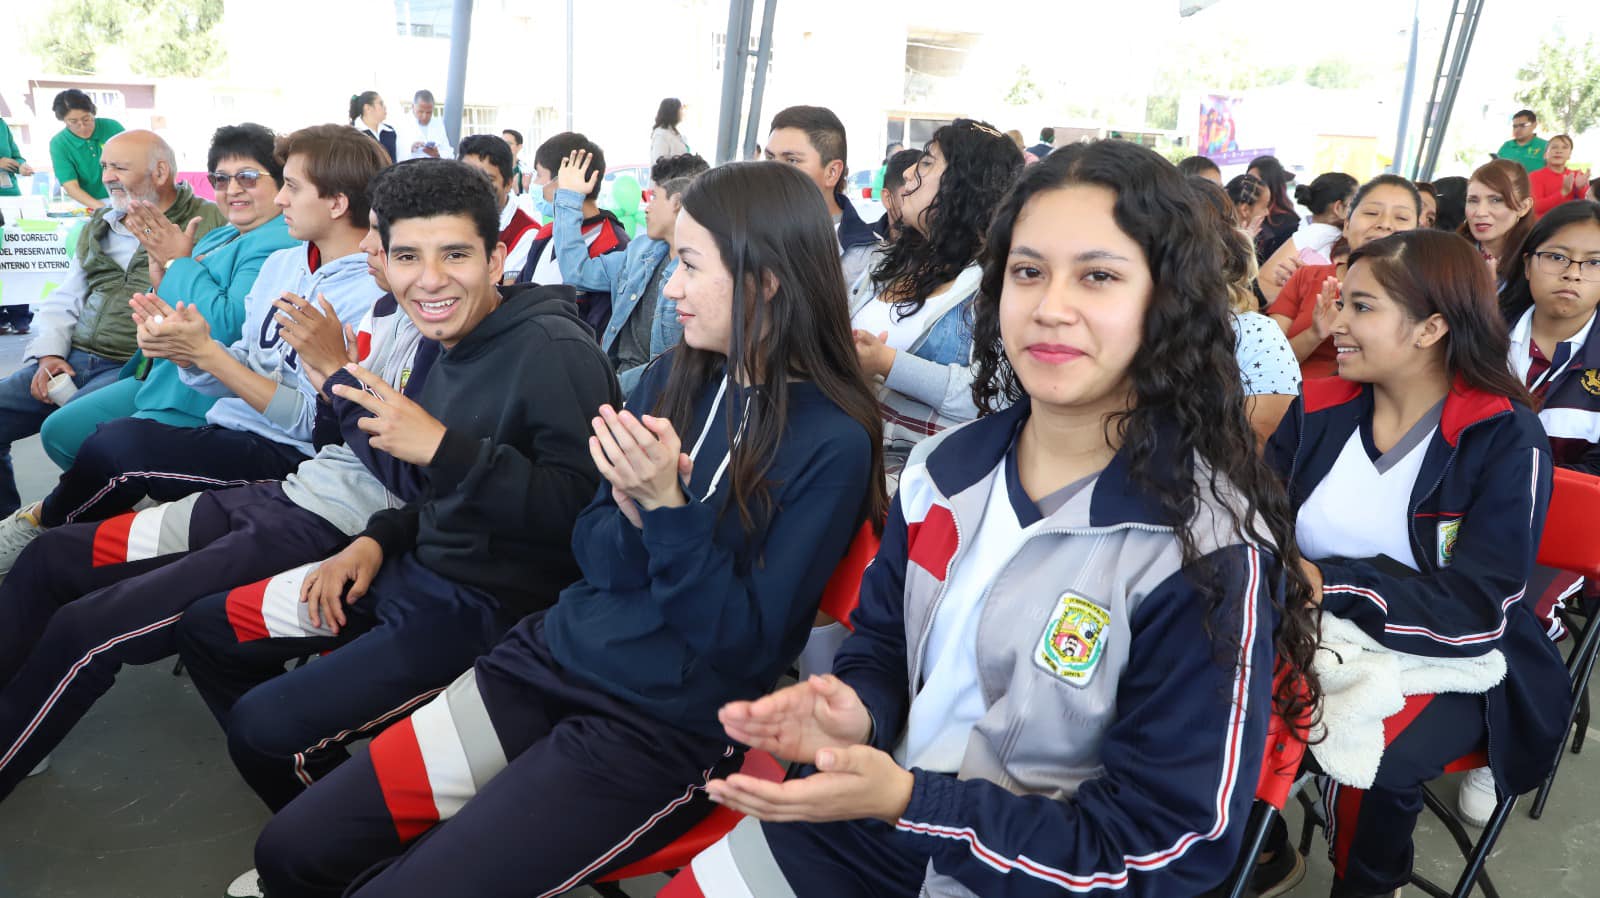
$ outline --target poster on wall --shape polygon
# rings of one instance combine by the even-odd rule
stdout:
[[[1222,166],[1244,164],[1259,156],[1274,154],[1271,147],[1251,146],[1249,139],[1252,133],[1249,129],[1249,106],[1242,97],[1212,94],[1201,97],[1199,115],[1198,152]]]

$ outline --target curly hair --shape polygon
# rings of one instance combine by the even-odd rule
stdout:
[[[925,231],[905,226],[871,274],[876,294],[893,298],[900,318],[916,314],[934,291],[955,278],[978,257],[994,212],[1024,166],[1023,154],[1009,138],[985,122],[960,118],[936,131],[929,144],[937,144],[946,160],[935,195],[925,212]],[[907,178],[905,196],[923,188],[919,177]]]
[[[478,169],[460,161],[425,157],[401,162],[382,170],[372,181],[370,188],[372,211],[377,215],[377,227],[385,250],[389,249],[391,228],[395,222],[406,219],[454,215],[466,216],[473,221],[476,230],[484,242],[486,253],[492,254],[499,240],[499,216],[497,199],[488,178]]]
[[[1318,621],[1292,529],[1293,517],[1284,487],[1258,454],[1234,349],[1236,339],[1229,307],[1228,236],[1213,205],[1169,162],[1149,149],[1119,139],[1069,145],[1027,169],[996,213],[987,238],[982,286],[974,305],[974,400],[984,414],[1024,399],[1025,392],[1004,351],[1001,338],[1000,305],[1015,223],[1032,198],[1042,193],[1078,185],[1098,185],[1116,194],[1113,215],[1119,228],[1142,247],[1154,284],[1143,323],[1141,345],[1129,369],[1133,395],[1129,409],[1107,418],[1107,439],[1127,454],[1131,475],[1139,490],[1158,498],[1178,541],[1185,566],[1202,561],[1190,524],[1207,490],[1219,506],[1233,510],[1233,531],[1240,541],[1275,549],[1284,588],[1273,600],[1282,621],[1275,635],[1277,658],[1289,673],[1274,700],[1281,714],[1294,721],[1317,706],[1321,687],[1311,666],[1318,640]],[[1209,620],[1249,610],[1223,607],[1240,599],[1226,593],[1209,565],[1201,564],[1198,586],[1210,599]],[[1171,464],[1172,459],[1198,458],[1198,465]],[[1213,643],[1220,651],[1228,639],[1212,632]],[[1230,484],[1238,498],[1226,495]]]

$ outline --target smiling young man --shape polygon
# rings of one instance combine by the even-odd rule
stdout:
[[[569,288],[499,288],[503,262],[493,192],[481,176],[462,163],[426,160],[401,164],[382,183],[375,199],[391,288],[423,333],[443,348],[415,402],[354,365],[327,378],[323,393],[373,414],[361,424],[374,448],[418,469],[421,493],[404,507],[378,512],[348,548],[319,566],[204,599],[192,606],[180,626],[180,650],[197,688],[229,733],[230,754],[251,787],[275,811],[345,760],[344,741],[374,733],[444,687],[520,617],[553,604],[560,590],[579,577],[570,537],[578,513],[594,495],[600,479],[588,450],[591,417],[601,405],[620,400],[609,364],[575,313]],[[284,661],[309,653],[322,654],[316,663],[284,673]]]
[[[834,223],[840,246],[840,255],[847,288],[852,287],[866,270],[877,239],[870,225],[863,223],[846,194],[848,149],[845,128],[835,113],[826,107],[794,106],[781,111],[773,118],[764,155],[765,160],[783,162],[796,166],[813,181],[821,192]]]
[[[296,564],[318,561],[344,547],[374,513],[417,496],[420,480],[388,455],[371,449],[359,423],[368,415],[358,407],[331,408],[318,409],[328,433],[337,432],[341,441],[325,445],[284,480],[192,494],[182,499],[104,521],[53,528],[32,544],[0,586],[0,769],[0,799],[38,765],[110,686],[123,663],[149,663],[175,653],[178,616],[197,598],[250,582]],[[356,338],[360,362],[412,396],[421,388],[439,345],[423,339],[391,296],[384,296],[369,311]],[[321,312],[280,299],[284,339],[299,353],[302,368],[316,385],[349,359],[343,328],[324,299]],[[384,288],[382,243],[374,225],[363,244],[372,274]]]
[[[292,133],[279,148],[285,180],[275,200],[292,237],[305,242],[269,255],[246,298],[242,331],[215,340],[205,319],[193,305],[169,306],[156,295],[137,295],[138,346],[148,358],[168,358],[180,367],[181,382],[200,393],[221,398],[207,411],[205,427],[179,427],[141,418],[124,418],[104,423],[82,444],[72,465],[46,499],[0,522],[0,573],[10,569],[20,552],[41,530],[69,523],[100,520],[129,510],[145,497],[168,502],[197,491],[284,478],[311,454],[316,393],[301,375],[297,354],[281,340],[274,303],[285,296],[328,299],[340,320],[359,320],[383,292],[370,275],[359,245],[367,230],[368,182],[389,163],[381,147],[352,129],[324,124]]]

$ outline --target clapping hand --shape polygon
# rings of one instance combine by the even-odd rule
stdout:
[[[680,479],[692,471],[692,460],[681,451],[681,443],[669,420],[649,415],[638,417],[626,410],[618,412],[608,404],[600,406],[600,414],[591,421],[595,435],[588,440],[591,455],[601,475],[612,485],[614,497],[618,494],[631,501],[626,505],[619,499],[618,506],[634,525],[639,526],[638,509],[649,511],[661,507],[680,507],[688,502]]]
[[[774,783],[739,773],[709,783],[706,789],[712,800],[762,820],[818,822],[867,818],[894,821],[905,811],[915,779],[885,751],[863,744],[871,735],[871,717],[853,689],[831,675],[813,677],[752,702],[735,702],[724,706],[718,714],[730,738],[791,761],[813,764],[819,771],[807,777]]]
[[[360,361],[357,357],[357,341],[354,329],[348,325],[341,325],[336,312],[325,296],[319,295],[319,303],[314,303],[290,292],[285,292],[273,305],[280,311],[276,316],[280,335],[298,354],[302,370],[314,389],[320,392],[327,377],[343,365]]]
[[[151,204],[140,200],[132,200],[129,204],[124,220],[127,227],[144,247],[149,257],[159,262],[164,269],[176,259],[190,256],[197,239],[197,232],[202,219],[198,217],[191,218],[185,227],[181,229]]]
[[[147,357],[170,360],[182,367],[189,367],[198,363],[201,356],[216,345],[210,336],[209,324],[193,304],[178,303],[176,307],[170,306],[159,295],[148,293],[136,293],[128,300],[137,328],[136,337],[139,348]]]
[[[1338,313],[1338,302],[1341,287],[1337,278],[1331,276],[1325,279],[1315,304],[1311,326],[1319,340],[1326,340],[1331,333]]]

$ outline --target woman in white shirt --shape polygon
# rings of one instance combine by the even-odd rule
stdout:
[[[651,135],[650,159],[652,163],[664,157],[682,155],[690,152],[687,142],[679,132],[678,127],[682,119],[682,102],[676,98],[665,98],[660,103]]]
[[[1321,174],[1308,185],[1297,187],[1295,195],[1296,201],[1311,211],[1312,215],[1260,268],[1267,276],[1260,278],[1260,287],[1267,304],[1272,302],[1294,271],[1305,264],[1324,265],[1333,262],[1334,246],[1342,235],[1359,183],[1354,177],[1340,171]]]

